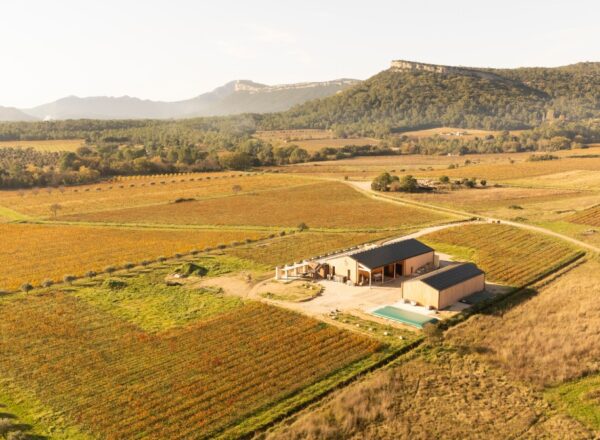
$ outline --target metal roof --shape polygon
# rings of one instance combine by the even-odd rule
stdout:
[[[364,266],[370,269],[374,269],[389,264],[431,252],[434,250],[426,245],[415,239],[408,239],[367,250],[350,255],[350,257],[357,261]]]
[[[473,263],[464,263],[443,268],[421,276],[418,280],[428,285],[437,290],[444,290],[460,283],[471,279],[485,273]]]

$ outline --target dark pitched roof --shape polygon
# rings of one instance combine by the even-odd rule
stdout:
[[[464,263],[443,268],[424,275],[418,279],[419,280],[437,290],[443,290],[473,278],[484,273],[474,263]]]
[[[373,269],[389,264],[427,253],[431,252],[434,250],[426,245],[415,239],[410,239],[381,246],[354,254],[349,256],[368,268]]]

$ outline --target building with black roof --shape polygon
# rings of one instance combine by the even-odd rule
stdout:
[[[382,283],[390,279],[413,274],[425,267],[433,267],[435,260],[434,249],[415,239],[408,239],[380,246],[354,253],[340,255],[327,260],[331,275],[342,281],[350,281],[355,284],[362,285],[370,285],[374,283]]]
[[[459,263],[450,265],[404,282],[402,286],[402,297],[406,300],[417,303],[419,305],[433,307],[437,309],[442,309],[451,305],[472,294],[485,290],[485,273],[473,263]]]

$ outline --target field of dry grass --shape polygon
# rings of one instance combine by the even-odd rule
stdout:
[[[278,428],[265,437],[270,440],[373,439],[392,439],[525,438],[555,438],[592,439],[592,434],[575,421],[554,413],[539,394],[511,379],[500,369],[478,360],[476,356],[459,354],[450,349],[434,349],[432,354],[423,352],[386,370],[377,372],[359,383],[354,384],[339,392],[319,407]]]
[[[481,353],[484,358],[500,365],[516,379],[541,386],[552,385],[600,371],[600,346],[598,338],[600,331],[600,263],[592,260],[573,270],[541,290],[535,295],[506,312],[499,314],[474,316],[449,332],[450,343],[471,348]]]
[[[41,218],[52,218],[53,214],[49,207],[58,203],[61,208],[57,214],[63,216],[91,212],[171,203],[178,199],[203,199],[228,196],[310,183],[311,180],[273,174],[259,175],[251,175],[239,173],[200,173],[185,175],[145,176],[122,178],[109,182],[56,189],[37,189],[18,191],[0,191],[0,205],[25,215]]]
[[[0,141],[0,148],[7,148],[11,147],[22,148],[33,148],[39,151],[52,152],[75,151],[80,147],[84,145],[85,141],[82,139],[69,139],[65,140],[34,140],[30,141],[26,140],[12,141]]]
[[[260,131],[255,134],[255,137],[269,142],[276,146],[283,146],[296,145],[310,152],[320,151],[323,148],[340,148],[346,146],[378,145],[381,141],[379,139],[355,137],[356,138],[338,138],[332,131],[326,130],[307,129],[303,130],[284,130]]]
[[[472,139],[476,137],[483,138],[486,136],[491,135],[495,136],[500,134],[500,131],[495,131],[475,129],[468,129],[452,127],[437,127],[437,128],[418,130],[399,133],[413,139],[419,139],[428,137],[439,136],[446,138],[468,139]],[[514,130],[509,132],[514,135],[519,134],[523,130]]]
[[[460,156],[412,155],[396,156],[359,157],[331,162],[323,162],[300,164],[283,167],[286,172],[298,174],[340,178],[347,176],[352,179],[370,179],[385,171],[397,174],[411,174],[416,176],[437,178],[446,175],[452,178],[474,177],[492,182],[509,182],[522,186],[550,187],[580,189],[579,182],[576,178],[579,174],[579,179],[592,178],[589,182],[584,182],[584,188],[598,189],[597,175],[589,172],[600,172],[600,157],[573,158],[569,156],[600,155],[600,148],[596,148],[565,150],[551,153],[561,158],[558,160],[534,162],[527,161],[532,152],[492,154],[471,154]],[[560,173],[574,173],[563,175],[574,179],[574,182],[560,182]],[[539,181],[539,176],[557,175],[554,181],[550,176],[547,182]]]
[[[470,212],[483,214],[493,212],[498,209],[517,205],[521,207],[534,204],[545,204],[549,202],[554,203],[565,199],[570,200],[586,194],[575,190],[546,189],[540,188],[497,187],[490,186],[482,188],[449,190],[441,190],[436,192],[418,193],[389,193],[390,196],[396,196],[400,198],[452,208],[457,208]]]
[[[255,192],[229,197],[217,198],[173,204],[97,212],[81,215],[59,216],[63,219],[102,222],[216,225],[234,225],[295,227],[302,223],[314,228],[336,228],[359,229],[379,228],[396,229],[408,226],[421,226],[446,221],[447,217],[428,210],[378,202],[361,194],[343,183],[331,182],[322,182],[312,184],[261,192]]]
[[[0,235],[2,243],[0,247],[0,289],[17,289],[22,284],[27,282],[39,285],[45,279],[60,281],[66,275],[81,275],[90,270],[101,271],[108,265],[118,266],[128,262],[138,263],[144,260],[151,260],[161,256],[171,256],[178,252],[182,253],[237,241],[261,238],[265,232],[214,230],[139,230],[99,227],[23,224],[0,224]]]

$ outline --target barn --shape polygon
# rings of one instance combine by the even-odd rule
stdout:
[[[470,263],[461,263],[447,266],[442,268],[404,282],[402,286],[402,297],[406,300],[413,301],[422,306],[429,306],[439,310],[447,307],[470,295],[485,290],[485,273],[474,264]]]
[[[416,239],[409,239],[380,246],[354,253],[337,256],[326,261],[329,267],[329,274],[338,281],[349,281],[358,285],[371,285],[375,283],[382,283],[403,276],[409,276],[427,268],[431,270],[435,264],[435,255],[433,249]]]

